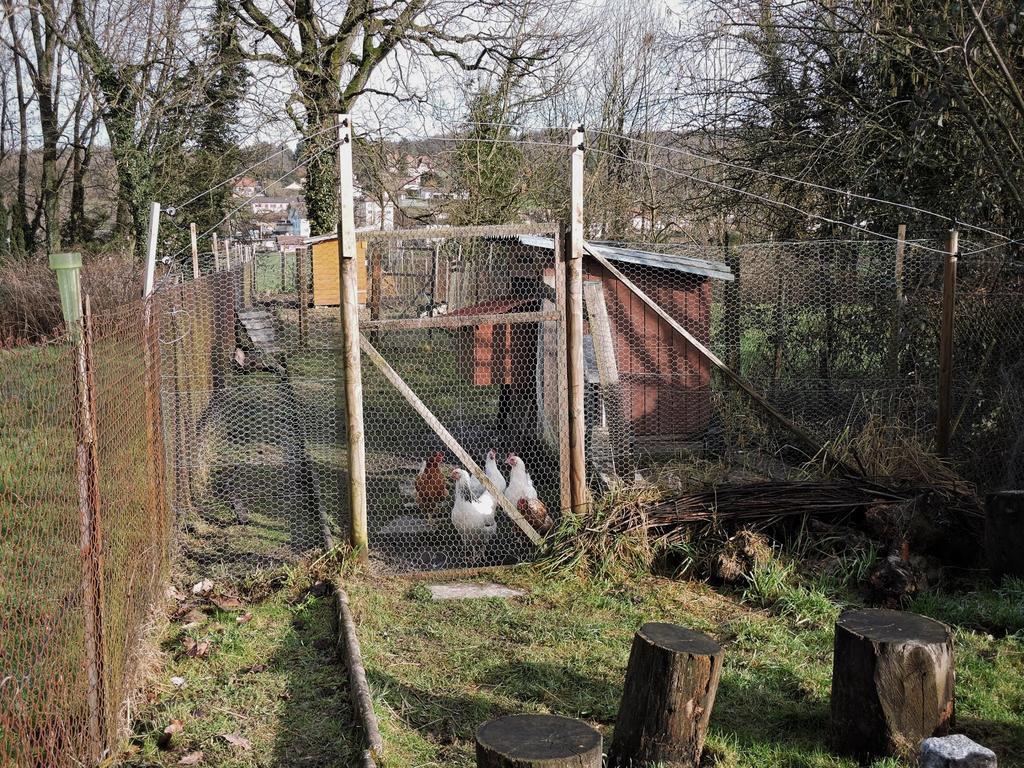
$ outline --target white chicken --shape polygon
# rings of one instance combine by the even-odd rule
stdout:
[[[485,473],[487,477],[495,486],[500,492],[504,493],[507,487],[507,482],[504,476],[498,467],[496,461],[496,453],[494,449],[491,449],[486,456],[485,467]],[[476,498],[486,490],[482,482],[467,470],[468,480],[473,497]]]
[[[492,495],[485,491],[475,498],[469,482],[469,474],[461,469],[453,469],[452,478],[455,482],[454,502],[451,514],[451,520],[462,541],[463,547],[470,562],[476,563],[483,558],[489,543],[496,533],[495,501]]]
[[[510,475],[505,495],[513,505],[517,505],[521,499],[532,500],[539,498],[532,480],[522,459],[515,454],[509,453],[506,463],[510,466]]]
[[[500,492],[504,493],[507,488],[507,482],[504,476],[498,467],[496,461],[496,453],[493,448],[487,454],[485,466],[485,473],[487,476]]]

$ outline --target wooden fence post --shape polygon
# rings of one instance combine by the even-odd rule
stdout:
[[[347,423],[347,442],[349,478],[350,541],[353,548],[360,550],[360,560],[368,560],[368,543],[365,459],[365,441],[363,415],[357,273],[357,249],[354,220],[351,115],[338,115],[339,213],[338,234],[341,287],[341,312],[344,358],[344,380]]]
[[[219,245],[217,233],[213,231],[212,236],[212,250],[214,262],[214,271],[220,271],[220,264]]]
[[[81,255],[77,253],[50,254],[49,263],[56,274],[65,324],[76,348],[75,367],[77,413],[74,421],[76,436],[76,469],[82,569],[82,588],[88,717],[88,742],[91,760],[95,764],[101,760],[106,746],[106,730],[104,677],[102,673],[103,654],[102,545],[95,437],[95,395],[93,385],[91,351],[91,316],[83,316],[80,279]]]
[[[583,250],[584,230],[583,219],[584,151],[585,133],[582,124],[571,135],[571,200],[566,271],[567,289],[567,346],[569,432],[570,454],[570,486],[573,511],[584,512],[589,502],[586,474],[585,445],[585,385],[583,347]]]
[[[197,226],[194,222],[190,224],[190,239],[192,259],[192,263],[193,279],[199,279],[200,275],[198,245],[197,230]]]
[[[956,290],[958,251],[958,230],[954,227],[950,232],[944,266],[942,304],[942,316],[940,333],[938,404],[938,412],[936,438],[937,453],[944,457],[949,455],[951,434],[953,354],[954,336],[954,317]]]
[[[559,437],[560,497],[560,511],[564,512],[572,508],[571,474],[570,469],[572,461],[569,439],[568,373],[567,310],[566,292],[567,288],[566,272],[566,237],[564,232],[557,232],[555,236],[554,273],[556,299],[555,303],[558,316],[557,345],[558,421]]]

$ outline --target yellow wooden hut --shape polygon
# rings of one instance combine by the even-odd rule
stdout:
[[[308,239],[312,252],[312,267],[313,301],[315,306],[340,306],[340,274],[338,240],[336,235],[326,235]],[[366,304],[367,278],[366,240],[357,238],[357,278],[358,300],[360,304]]]

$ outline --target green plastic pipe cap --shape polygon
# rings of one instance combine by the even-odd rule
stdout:
[[[66,253],[53,253],[49,255],[49,264],[51,268],[55,270],[74,269],[80,269],[82,265],[82,257],[80,253],[72,252]]]

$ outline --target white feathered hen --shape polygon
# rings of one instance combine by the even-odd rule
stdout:
[[[505,495],[513,505],[517,505],[521,499],[532,500],[537,499],[538,495],[531,478],[522,459],[515,454],[509,453],[506,463],[510,466],[510,477]]]
[[[484,492],[475,497],[471,489],[468,473],[460,469],[454,469],[451,476],[455,482],[454,502],[451,514],[451,521],[459,535],[470,562],[475,563],[482,559],[489,543],[496,533],[495,500],[489,492]]]
[[[496,454],[495,450],[491,449],[486,456],[485,466],[484,470],[487,477],[495,486],[500,492],[504,493],[507,487],[507,482],[504,476],[498,467],[496,461]],[[482,482],[476,478],[473,474],[467,471],[469,485],[474,498],[476,498],[486,490]]]
[[[504,493],[507,488],[507,482],[504,476],[498,467],[496,461],[496,452],[492,448],[487,455],[485,466],[485,473],[487,476],[500,492]]]

